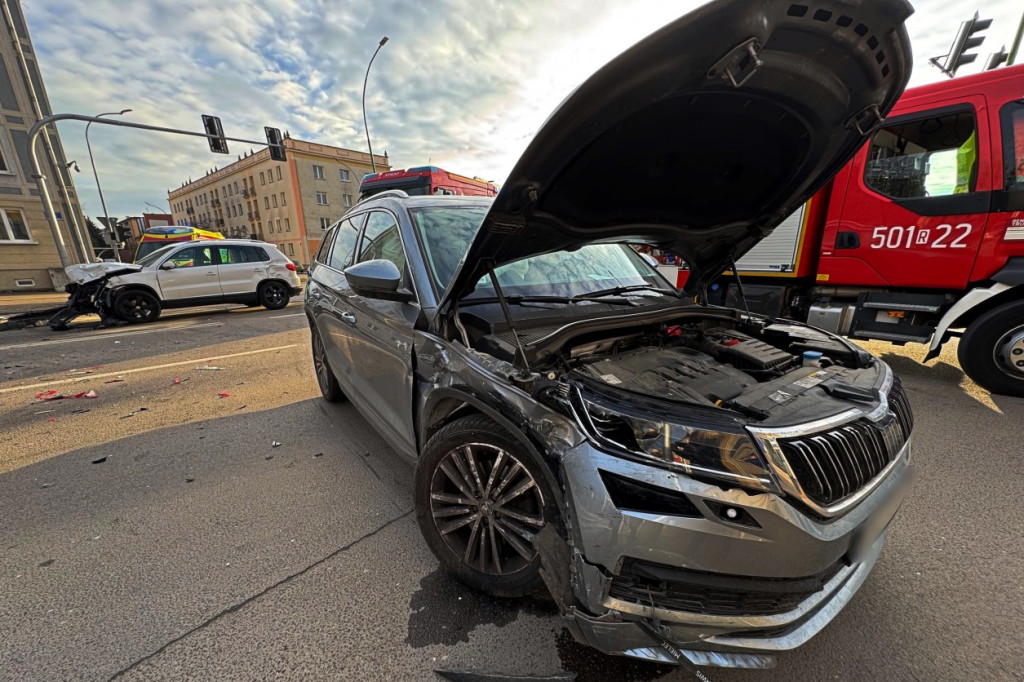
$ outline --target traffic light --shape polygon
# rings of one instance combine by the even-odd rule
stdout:
[[[996,69],[1007,61],[1009,55],[1007,53],[1004,45],[999,52],[990,54],[986,62],[984,69],[984,71],[988,71]]]
[[[942,70],[948,75],[952,77],[961,66],[972,63],[977,59],[977,53],[971,52],[980,46],[986,37],[975,35],[989,28],[992,23],[991,19],[980,19],[977,11],[973,18],[963,22],[943,65]]]
[[[208,115],[202,115],[203,126],[205,133],[209,136],[208,140],[211,152],[224,154],[228,154],[228,146],[219,117]]]
[[[269,127],[265,127],[265,132],[271,159],[277,161],[282,162],[286,161],[286,153],[280,129]]]

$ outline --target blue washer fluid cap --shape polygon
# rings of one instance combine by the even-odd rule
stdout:
[[[817,351],[804,351],[803,358],[810,360],[820,360],[823,354]]]

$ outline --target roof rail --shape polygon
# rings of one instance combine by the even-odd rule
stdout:
[[[396,189],[391,189],[376,193],[361,199],[356,203],[361,203],[370,199],[374,199],[387,197],[406,198],[409,196],[404,190]]]

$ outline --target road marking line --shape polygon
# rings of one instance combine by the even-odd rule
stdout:
[[[306,315],[302,312],[301,312],[299,313],[287,314],[283,315],[271,316],[267,319],[276,319],[293,317]]]
[[[167,331],[176,331],[186,329],[190,329],[218,324],[214,322],[207,323],[184,324],[161,326],[149,329],[125,331],[112,331],[106,332],[99,330],[95,333],[86,335],[76,336],[72,338],[56,339],[4,346],[0,346],[1,351],[61,344],[92,340],[101,340],[126,336],[130,336]]]
[[[0,389],[0,394],[21,390],[27,390],[65,384],[126,375],[192,364],[205,363],[217,360],[241,357],[298,347],[298,343],[281,346],[218,356],[202,356],[196,359],[139,368],[128,369],[120,371],[89,375],[37,383]]]

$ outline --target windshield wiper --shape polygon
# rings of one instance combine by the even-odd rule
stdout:
[[[647,283],[642,285],[635,285],[619,286],[576,295],[572,297],[572,301],[601,298],[607,296],[620,295],[625,293],[641,291],[654,291],[663,295],[674,295],[673,293],[659,287]]]
[[[504,297],[506,302],[510,304],[537,303],[559,303],[568,304],[577,303],[581,301],[588,300],[588,297],[576,296],[571,297],[561,296],[546,296],[538,295],[530,296],[513,294]],[[467,298],[460,301],[460,307],[467,307],[465,306],[500,302],[500,299],[496,297],[482,297],[480,298]],[[619,300],[615,300],[601,301],[604,303],[618,305],[634,305],[636,301],[628,299],[623,299]]]

